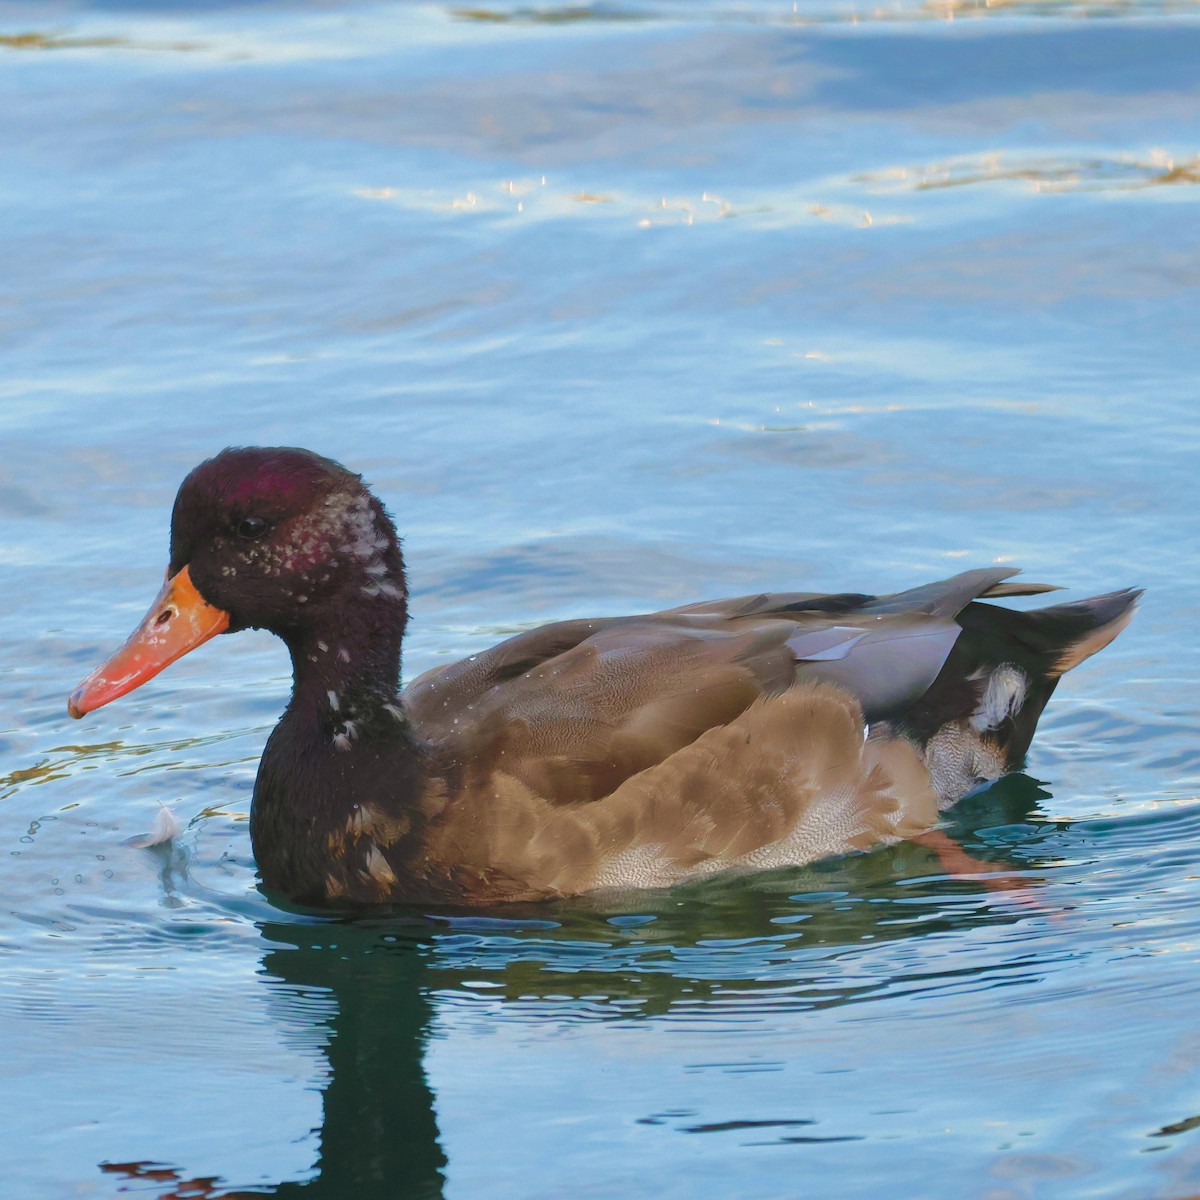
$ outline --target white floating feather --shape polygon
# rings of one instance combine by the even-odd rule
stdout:
[[[182,833],[183,825],[175,815],[161,801],[152,830],[148,833],[130,838],[127,844],[135,848],[144,849],[172,841]]]

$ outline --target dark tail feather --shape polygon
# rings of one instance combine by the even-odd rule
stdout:
[[[1008,771],[1020,768],[1041,715],[1061,676],[1112,641],[1131,620],[1141,589],[1126,589],[1092,598],[1025,611],[979,602],[970,603],[956,618],[964,631],[939,676],[920,705],[914,706],[905,725],[907,733],[922,745],[944,725],[971,715],[979,704],[991,673],[1006,663],[1020,669],[1028,684],[1022,704],[987,734],[1003,752]]]
[[[1046,675],[1056,679],[1109,644],[1130,623],[1142,589],[1123,589],[1114,592],[1075,602],[1056,605],[1021,613],[1013,631],[1018,640],[1044,662]]]
[[[1130,623],[1142,589],[1124,589],[1087,599],[1021,612],[1006,609],[1008,634],[1016,644],[1014,658],[1029,673],[1030,687],[1024,705],[1013,717],[1001,740],[1009,769],[1018,769],[1023,763],[1039,719],[1061,676],[1110,643]]]

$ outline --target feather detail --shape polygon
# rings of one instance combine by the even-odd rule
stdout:
[[[996,598],[1042,594],[1054,591],[1063,590],[1061,586],[1023,581],[1019,582],[1008,582],[998,583],[980,594],[980,598]]]
[[[796,865],[893,841],[927,829],[937,822],[937,800],[916,749],[898,738],[863,740],[862,711],[851,695],[827,685],[799,685],[777,696],[760,698],[728,724],[707,730],[694,741],[627,780],[608,797],[591,803],[563,805],[537,793],[515,776],[499,770],[473,795],[472,829],[445,827],[441,853],[463,864],[489,865],[497,898],[512,899],[571,894],[599,888],[660,887],[725,871]]]
[[[183,825],[175,815],[164,805],[160,803],[151,832],[128,839],[127,844],[135,848],[144,849],[169,842],[177,838],[183,830]]]

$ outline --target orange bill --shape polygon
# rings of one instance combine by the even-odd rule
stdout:
[[[69,697],[68,710],[72,717],[78,718],[133,690],[191,650],[229,628],[229,613],[208,604],[201,596],[190,579],[188,568],[184,568],[167,580],[143,621],[117,652],[106,662],[91,673]]]

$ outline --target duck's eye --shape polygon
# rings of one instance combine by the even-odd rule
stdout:
[[[237,531],[239,537],[246,540],[255,540],[261,537],[267,530],[267,520],[257,516],[251,516],[245,518],[238,524]]]

